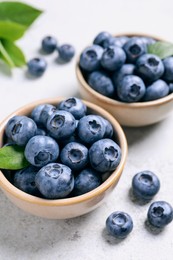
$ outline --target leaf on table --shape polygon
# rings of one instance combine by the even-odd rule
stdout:
[[[0,38],[3,38],[8,39],[14,41],[22,37],[25,32],[27,28],[26,26],[9,21],[0,21]]]
[[[0,168],[3,169],[14,170],[18,170],[26,167],[29,166],[29,162],[25,159],[24,152],[24,148],[16,145],[12,145],[10,146],[5,146],[1,148],[0,149]]]
[[[173,55],[173,44],[168,42],[163,42],[159,41],[155,43],[148,46],[148,53],[157,55],[158,56],[162,59],[164,59],[165,58]]]
[[[26,26],[24,27],[29,27],[34,21],[42,12],[41,10],[35,8],[24,3],[13,1],[15,2],[1,2],[0,5],[0,20],[9,21],[10,21]]]

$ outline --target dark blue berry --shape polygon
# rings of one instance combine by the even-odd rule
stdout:
[[[150,101],[154,100],[159,99],[168,95],[169,91],[169,87],[165,81],[159,79],[159,80],[156,81],[146,88],[146,92],[144,97],[144,101]]]
[[[27,64],[28,68],[28,72],[32,75],[38,77],[36,76],[41,76],[45,71],[47,67],[47,61],[46,63],[45,59],[41,58],[34,58],[30,60]]]
[[[128,75],[133,75],[135,71],[135,65],[133,64],[124,64],[121,68],[113,73],[112,80],[115,86],[116,87],[123,78],[124,77]]]
[[[42,43],[42,48],[44,51],[45,52],[49,54],[53,52],[54,52],[55,48],[56,50],[57,45],[57,41],[54,37],[50,36],[45,36],[47,37],[43,38]]]
[[[168,57],[163,60],[164,70],[163,78],[164,80],[169,82],[173,81],[173,57]]]
[[[113,38],[111,34],[107,32],[100,32],[95,38],[93,42],[93,44],[98,45],[99,45],[104,48],[107,48],[110,44],[112,40],[112,38]]]
[[[58,47],[59,57],[66,62],[68,62],[73,58],[75,54],[75,50],[73,46],[69,44],[64,44]]]
[[[39,125],[46,126],[47,120],[49,116],[53,114],[56,110],[56,107],[50,104],[42,104],[37,106],[32,110],[31,114],[31,118]]]
[[[129,38],[129,42],[128,40],[123,47],[123,48],[125,51],[127,58],[128,63],[135,63],[136,61],[139,57],[147,52],[146,46],[140,38],[135,37],[130,39]]]

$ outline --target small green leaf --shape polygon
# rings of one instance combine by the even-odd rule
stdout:
[[[24,27],[29,27],[34,21],[42,12],[42,11],[35,8],[26,4],[19,2],[13,1],[15,2],[1,2],[0,5],[0,20],[6,21],[10,21],[26,26]]]
[[[7,146],[0,148],[0,168],[3,169],[14,170],[18,170],[26,167],[29,166],[29,162],[25,159],[24,152],[24,148],[16,145],[11,145],[13,146]]]
[[[0,38],[3,38],[14,41],[22,37],[27,28],[26,26],[21,25],[14,22],[8,21],[0,21]]]
[[[19,67],[21,67],[26,64],[25,56],[24,55],[20,48],[17,46],[12,42],[8,40],[3,39],[2,38],[1,43],[8,54],[8,56],[14,65],[14,66]]]
[[[4,47],[1,40],[0,41],[0,58],[6,62],[11,68],[14,67],[15,67],[15,65],[13,61],[8,53]]]
[[[158,56],[162,59],[164,59],[165,58],[173,55],[173,44],[171,43],[158,41],[158,42],[155,43],[148,46],[148,53],[157,55]]]

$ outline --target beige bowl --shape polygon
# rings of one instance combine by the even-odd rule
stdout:
[[[117,120],[121,125],[134,127],[141,126],[149,125],[158,122],[167,117],[173,108],[173,93],[163,98],[154,101],[144,102],[128,103],[120,102],[104,96],[104,95],[100,94],[90,87],[84,78],[81,72],[79,65],[79,58],[76,67],[76,72],[77,78],[79,82],[79,90],[81,97],[102,107],[112,114]],[[133,34],[125,33],[127,34],[115,35],[118,36],[124,36],[122,35],[131,36],[146,36],[151,37],[157,40],[163,40],[158,37],[142,34]]]
[[[51,200],[44,199],[33,196],[26,193],[20,190],[11,184],[7,179],[4,174],[0,170],[0,186],[3,191],[10,200],[16,205],[23,210],[32,214],[42,217],[52,219],[61,219],[70,218],[82,215],[93,210],[102,203],[104,199],[108,196],[115,187],[122,173],[124,166],[127,154],[127,145],[126,138],[122,129],[117,121],[107,112],[103,109],[91,103],[84,101],[88,108],[91,113],[99,114],[111,122],[112,125],[116,134],[116,139],[120,146],[122,151],[122,157],[119,165],[115,171],[97,188],[92,191],[80,196],[75,197],[71,198]],[[0,148],[3,144],[4,130],[8,120],[15,115],[29,115],[35,106],[41,104],[48,103],[56,105],[65,98],[57,98],[55,99],[47,99],[35,102],[27,105],[19,109],[7,117],[0,125]]]

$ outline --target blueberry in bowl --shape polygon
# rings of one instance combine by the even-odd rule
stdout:
[[[19,109],[7,117],[0,125],[0,149],[5,149],[9,152],[13,151],[13,164],[16,154],[20,155],[20,166],[15,166],[16,168],[2,168],[0,172],[0,186],[2,190],[11,201],[17,206],[25,211],[38,216],[51,219],[61,219],[70,218],[82,215],[93,210],[102,203],[115,187],[122,173],[126,159],[127,153],[127,142],[123,131],[116,119],[103,109],[92,103],[78,99],[74,97],[68,98],[60,98],[41,100],[27,105]],[[96,166],[96,160],[93,155],[93,149],[97,151],[97,142],[104,142],[99,151],[100,157],[103,161],[103,170]],[[14,139],[13,135],[19,137]],[[22,143],[18,140],[25,140]],[[103,175],[107,176],[104,180]]]
[[[107,32],[101,32],[94,39],[93,44],[83,50],[79,56],[76,65],[76,73],[79,84],[79,90],[82,97],[102,107],[112,114],[118,121],[122,125],[135,127],[148,125],[159,122],[169,115],[173,108],[173,96],[171,88],[173,81],[172,77],[173,65],[171,54],[167,57],[163,57],[163,52],[159,54],[160,48],[164,46],[164,52],[169,44],[167,41],[155,36],[138,33],[129,33],[116,35],[114,36]],[[90,66],[83,66],[83,57],[89,50],[94,50],[92,57],[88,58],[90,62]],[[98,48],[101,51],[97,52]]]

